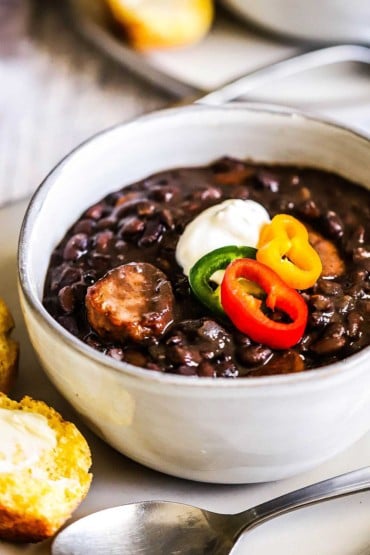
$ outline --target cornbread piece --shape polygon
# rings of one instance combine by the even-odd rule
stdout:
[[[160,336],[173,320],[173,305],[174,301],[171,285],[164,273],[149,263],[129,263],[118,267],[109,272],[94,284],[88,288],[85,301],[88,319],[91,325],[99,335],[121,341],[128,337],[134,341],[139,342],[154,336]]]
[[[11,332],[14,326],[13,318],[4,301],[0,297],[0,391],[7,393],[9,392],[16,376],[18,366],[19,350],[19,346],[17,342],[10,337]]]
[[[26,397],[17,403],[0,392],[0,539],[18,542],[37,542],[52,536],[70,516],[72,512],[84,498],[89,488],[92,476],[88,472],[91,465],[90,450],[85,440],[74,424],[64,421],[58,413],[43,402]]]
[[[199,41],[208,31],[212,21],[213,13],[213,0],[155,0],[140,0],[140,2],[132,2],[132,0],[108,0],[108,4],[116,20],[122,25],[129,40],[136,48],[143,50],[183,46]]]

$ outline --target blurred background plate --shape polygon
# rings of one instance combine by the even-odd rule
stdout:
[[[303,40],[337,43],[352,42],[370,44],[370,0],[312,0],[308,1],[298,0],[222,0],[223,4],[231,9],[238,15],[249,22],[253,22],[266,29],[271,31]]]
[[[307,49],[307,43],[296,44],[286,39],[270,36],[239,20],[217,6],[215,21],[211,31],[203,41],[191,47],[142,53],[134,50],[125,42],[121,29],[117,28],[106,8],[103,0],[92,2],[88,0],[69,0],[71,16],[75,25],[84,36],[119,62],[144,78],[177,97],[181,98],[212,90],[233,79],[263,66],[293,55]],[[271,102],[311,109],[327,115],[340,116],[343,110],[343,120],[363,128],[370,126],[370,69],[360,64],[342,63],[310,71],[298,76],[274,83],[267,89],[257,90],[249,99],[265,102]]]

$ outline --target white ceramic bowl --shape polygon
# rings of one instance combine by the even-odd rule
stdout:
[[[370,0],[227,0],[223,0],[224,4],[246,20],[253,22],[271,31],[308,41],[332,42],[336,43],[349,42],[370,44]]]
[[[197,378],[157,373],[116,361],[95,351],[62,328],[44,309],[41,302],[45,275],[52,250],[84,209],[111,191],[158,171],[174,167],[206,164],[224,154],[259,161],[310,165],[339,173],[370,188],[370,141],[354,132],[291,112],[272,108],[238,105],[234,107],[193,106],[158,112],[104,132],[77,148],[52,171],[33,197],[25,218],[20,238],[19,265],[21,303],[31,339],[46,372],[54,384],[98,435],[124,454],[152,468],[174,475],[195,480],[225,483],[236,483],[274,480],[298,473],[319,464],[347,447],[370,428],[370,395],[369,348],[331,366],[302,373],[249,379]]]

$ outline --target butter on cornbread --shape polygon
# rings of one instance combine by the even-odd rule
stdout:
[[[55,534],[87,494],[93,476],[89,472],[91,464],[91,456],[87,442],[73,423],[63,420],[60,414],[43,402],[25,396],[20,402],[15,401],[0,392],[0,539],[18,542],[35,542],[43,540]]]

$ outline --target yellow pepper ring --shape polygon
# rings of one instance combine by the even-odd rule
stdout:
[[[291,287],[297,289],[306,289],[312,286],[318,279],[322,271],[322,264],[318,254],[309,242],[308,233],[304,225],[292,216],[285,214],[279,214],[274,217],[270,223],[265,225],[261,232],[256,257],[258,261],[268,266],[272,269]]]

